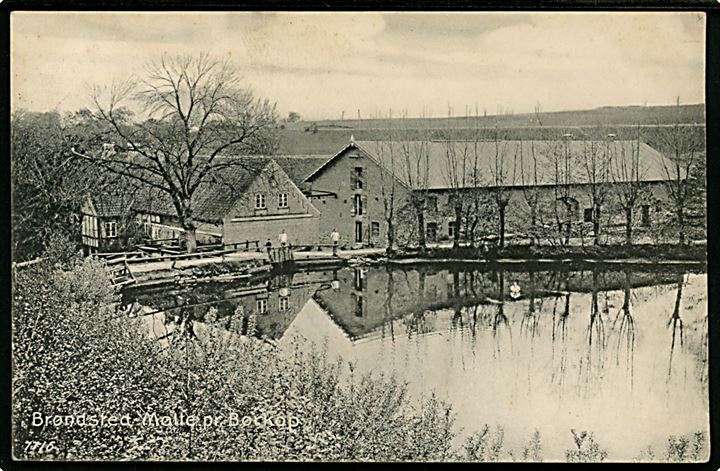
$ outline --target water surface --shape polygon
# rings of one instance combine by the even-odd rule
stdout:
[[[171,333],[176,319],[186,315],[203,324],[210,308],[226,330],[268,338],[282,347],[324,345],[330,354],[353,362],[358,372],[391,372],[407,382],[411,395],[417,399],[434,392],[453,405],[462,436],[487,424],[504,428],[506,448],[520,450],[536,428],[541,434],[545,460],[564,460],[564,450],[573,445],[570,429],[591,430],[613,460],[633,460],[650,444],[661,456],[668,436],[708,430],[707,359],[707,275],[674,270],[602,269],[577,269],[522,271],[432,267],[426,266],[412,269],[352,268],[281,275],[260,283],[200,285],[190,288],[127,292],[125,297],[159,312],[149,321],[156,337]]]

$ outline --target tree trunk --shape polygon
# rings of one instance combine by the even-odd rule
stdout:
[[[630,207],[625,208],[625,213],[626,219],[625,226],[625,245],[632,245],[632,217],[633,209],[630,205]]]
[[[500,235],[499,233],[500,239],[500,248],[504,248],[505,244],[505,221],[506,205],[500,205],[499,208]]]
[[[387,241],[386,254],[393,254],[393,248],[395,241],[395,229],[392,220],[387,220]]]
[[[462,217],[462,205],[455,205],[455,229],[453,235],[453,249],[459,249],[460,233]]]
[[[418,239],[420,248],[425,249],[426,247],[425,221],[424,216],[424,212],[423,208],[419,207],[420,208],[416,208],[417,215],[418,233]]]
[[[593,227],[594,241],[594,245],[600,245],[599,239],[600,233],[600,206],[596,204],[593,210]]]
[[[537,204],[530,204],[531,216],[531,245],[535,245],[537,238]]]
[[[194,253],[197,247],[196,236],[196,227],[186,227],[185,232],[186,248],[188,253]]]
[[[566,203],[566,214],[565,237],[565,245],[570,245],[570,241],[572,233],[572,209],[571,205]]]
[[[475,236],[477,228],[478,222],[478,218],[476,215],[473,219],[471,224],[469,228],[469,244],[471,247],[475,247]]]
[[[684,210],[682,206],[678,206],[678,220],[679,242],[680,245],[685,245],[686,240],[685,229]]]

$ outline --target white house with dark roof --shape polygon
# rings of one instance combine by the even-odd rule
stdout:
[[[313,243],[316,239],[320,213],[281,167],[272,159],[264,157],[234,157],[238,164],[224,169],[221,174],[201,184],[193,196],[194,219],[198,222],[197,233],[198,243],[217,243],[232,244],[259,241],[262,246],[268,237],[277,245],[277,235],[284,231],[288,234],[288,242],[295,244]],[[183,229],[178,222],[175,209],[168,194],[154,189],[141,188],[130,197],[122,194],[88,197],[83,225],[83,239],[87,247],[97,250],[116,245],[122,234],[119,224],[121,218],[131,212],[147,238],[155,240],[170,239],[182,240]],[[111,221],[116,221],[113,231]]]

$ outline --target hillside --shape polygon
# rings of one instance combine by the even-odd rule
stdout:
[[[374,140],[389,136],[400,139],[438,139],[442,138],[463,139],[478,137],[482,139],[492,139],[497,132],[502,139],[557,139],[567,132],[578,138],[600,138],[610,132],[615,133],[619,139],[633,139],[640,124],[644,141],[653,145],[656,138],[652,135],[664,126],[677,122],[691,126],[704,135],[705,105],[700,105],[605,107],[588,110],[480,117],[444,118],[431,118],[340,120],[329,120],[310,122],[285,123],[281,133],[280,154],[330,154],[336,152],[349,141],[351,134],[357,140]]]

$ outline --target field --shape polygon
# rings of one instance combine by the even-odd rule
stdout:
[[[432,118],[327,120],[312,122],[283,123],[279,154],[333,154],[347,144],[352,136],[357,140],[372,140],[390,137],[401,139],[469,139],[477,137],[481,139],[493,139],[497,133],[501,139],[534,139],[538,140],[557,139],[570,132],[575,138],[600,138],[612,132],[620,139],[633,139],[640,124],[643,140],[651,145],[655,144],[655,133],[664,126],[678,122],[696,129],[698,133],[705,134],[705,106],[700,104],[675,106],[651,106],[605,107],[588,110],[493,116],[447,118]]]

